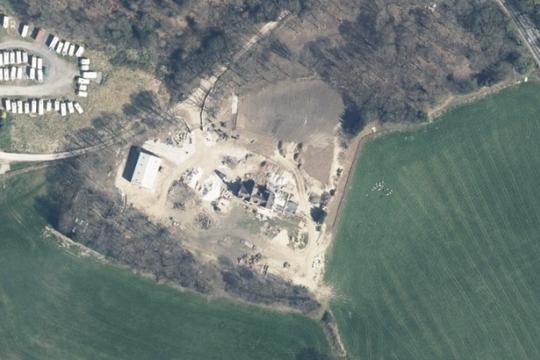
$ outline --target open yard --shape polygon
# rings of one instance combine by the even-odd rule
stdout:
[[[327,352],[328,348],[323,332],[316,321],[298,315],[284,314],[228,301],[207,299],[195,294],[181,292],[117,268],[90,259],[74,256],[57,247],[52,240],[44,240],[41,234],[45,220],[41,215],[52,221],[54,217],[38,198],[43,194],[44,182],[42,173],[34,172],[5,180],[0,177],[0,185],[3,189],[0,193],[0,259],[0,359],[7,359],[277,359],[311,359],[314,352]]]
[[[430,125],[415,131],[394,133],[368,143],[363,150],[342,214],[341,223],[327,269],[327,280],[335,286],[336,297],[332,305],[350,359],[540,359],[540,122],[540,85],[530,83],[515,87],[472,104],[455,109]]]

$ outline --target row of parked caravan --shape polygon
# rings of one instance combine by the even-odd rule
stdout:
[[[41,57],[34,55],[29,55],[27,51],[21,50],[5,50],[0,52],[0,67],[4,66],[15,65],[19,65],[23,64],[38,69],[43,69],[43,60]]]
[[[48,99],[29,99],[25,100],[3,99],[3,106],[6,112],[16,114],[44,115],[47,112],[56,111],[62,116],[75,113],[82,114],[84,111],[80,103],[68,100]]]
[[[82,57],[85,50],[83,46],[72,43],[66,40],[62,40],[56,36],[52,34],[50,34],[47,42],[48,48],[60,55],[65,56],[71,56]]]
[[[0,67],[0,81],[28,80],[36,80],[39,82],[43,82],[43,69],[36,69],[31,67],[25,66],[12,66],[10,67]]]

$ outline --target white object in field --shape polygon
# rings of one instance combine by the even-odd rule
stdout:
[[[75,52],[75,45],[73,44],[71,44],[68,50],[68,56],[74,56]]]
[[[5,51],[3,54],[3,61],[4,65],[9,65],[9,52]]]
[[[82,84],[81,83],[78,87],[79,91],[87,91],[88,89],[88,85]]]
[[[81,58],[80,60],[80,64],[83,65],[90,65],[90,59],[88,58]]]
[[[18,49],[15,53],[15,58],[16,64],[21,64],[22,62],[22,55],[21,51],[18,51]]]
[[[23,104],[22,100],[18,100],[17,103],[17,109],[19,114],[22,114],[24,112],[23,108]]]
[[[77,96],[81,97],[85,97],[85,99],[88,95],[89,94],[85,91],[78,90],[77,92]]]
[[[65,102],[61,102],[60,106],[60,110],[61,116],[66,116],[67,112],[66,111],[66,104]]]
[[[24,104],[24,111],[22,111],[26,114],[29,114],[30,112],[30,103],[27,101],[25,101]]]
[[[89,71],[90,69],[89,65],[87,65],[81,64],[80,66],[80,70],[83,71]]]
[[[37,60],[37,68],[39,69],[43,69],[43,59],[40,57],[38,57]]]
[[[27,52],[25,51],[23,51],[22,54],[22,63],[27,64],[28,64],[28,61],[29,57]]]
[[[37,99],[36,101],[35,99],[31,101],[31,113],[36,113],[37,111]]]
[[[43,71],[42,69],[38,69],[37,72],[37,78],[38,82],[43,82]]]
[[[43,99],[39,99],[38,104],[38,113],[39,115],[43,115],[44,113],[44,103]]]
[[[81,57],[84,53],[85,50],[84,47],[83,47],[79,45],[77,49],[75,54],[77,57]]]
[[[81,103],[76,102],[75,101],[74,106],[76,110],[79,114],[83,114],[84,111],[81,105],[79,104]]]
[[[55,100],[54,103],[54,110],[56,111],[60,111],[60,102],[59,100]]]
[[[60,41],[57,46],[55,50],[57,54],[60,54],[62,51],[64,44],[64,42],[62,41]]]
[[[25,24],[23,24],[21,30],[21,35],[24,39],[28,34],[29,26]]]
[[[9,26],[9,17],[5,15],[3,15],[2,22],[3,29],[4,27],[6,30]]]
[[[37,57],[34,55],[33,54],[31,61],[31,67],[33,68],[37,68]]]
[[[11,64],[15,64],[15,53],[14,51],[10,51],[9,54],[9,62],[10,66]]]
[[[156,178],[158,174],[161,163],[161,159],[160,158],[146,152],[139,152],[137,163],[131,178],[131,183],[148,189],[152,189]]]
[[[69,48],[70,46],[70,42],[68,41],[66,41],[63,47],[62,52],[62,56],[66,56],[68,53]]]
[[[90,84],[90,80],[80,77],[78,77],[77,80],[78,83],[81,84],[87,85]]]
[[[23,78],[23,69],[22,67],[19,67],[17,68],[17,72],[16,76],[18,80],[22,80]]]
[[[4,102],[4,106],[7,112],[10,112],[11,110],[11,100],[9,99],[5,99]]]
[[[11,80],[16,80],[17,72],[17,68],[13,66],[12,66],[10,70],[10,76]]]
[[[36,78],[36,69],[31,67],[27,69],[29,69],[29,79],[31,80],[35,80]]]
[[[96,79],[97,77],[97,72],[85,71],[86,72],[82,72],[82,77],[86,79]]]
[[[53,104],[52,100],[47,100],[46,103],[46,111],[48,112],[52,111],[53,105]]]

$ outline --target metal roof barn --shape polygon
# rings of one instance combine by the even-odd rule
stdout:
[[[142,150],[138,154],[136,165],[130,180],[133,184],[143,187],[143,188],[152,189],[154,185],[156,179],[161,165],[161,159],[158,157]]]

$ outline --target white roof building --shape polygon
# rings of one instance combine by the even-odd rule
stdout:
[[[152,189],[154,185],[155,180],[158,174],[161,163],[161,159],[158,157],[143,151],[139,151],[137,162],[133,174],[131,178],[131,183],[148,189]]]

